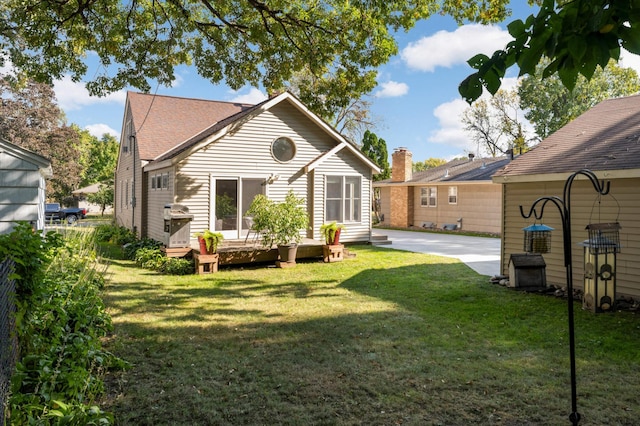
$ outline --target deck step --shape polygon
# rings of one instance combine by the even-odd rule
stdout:
[[[374,234],[370,236],[369,244],[372,245],[388,245],[392,244],[392,241],[388,239],[389,238],[385,235],[378,235]]]

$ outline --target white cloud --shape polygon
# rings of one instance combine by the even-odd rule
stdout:
[[[477,24],[460,26],[454,32],[444,31],[439,31],[432,35],[411,43],[401,51],[401,58],[410,68],[422,71],[432,72],[438,67],[451,67],[458,64],[462,64],[478,53],[492,54],[496,50],[503,48],[512,38],[506,31],[497,26],[489,26]]]
[[[619,65],[626,68],[633,68],[640,76],[640,55],[633,54],[624,49],[621,49],[621,53]]]
[[[126,99],[126,91],[122,90],[103,97],[90,96],[83,82],[73,82],[69,76],[66,76],[61,80],[54,82],[54,90],[59,107],[65,111],[79,110],[84,107],[97,104],[115,103],[124,106]]]
[[[432,131],[428,139],[429,142],[448,145],[472,152],[475,152],[474,144],[468,135],[464,130],[461,120],[462,113],[468,108],[468,104],[463,99],[455,99],[455,100],[441,104],[435,108],[433,112],[434,116],[439,120],[439,129]]]
[[[120,138],[120,133],[115,130],[106,124],[93,124],[85,126],[85,129],[92,135],[100,139],[105,133],[112,135],[118,139]]]
[[[381,89],[375,92],[374,96],[379,98],[386,97],[399,97],[407,94],[409,90],[409,86],[406,84],[393,81],[388,81],[379,84]]]
[[[258,89],[253,87],[251,87],[248,93],[242,94],[238,93],[241,91],[231,91],[235,96],[229,101],[233,102],[253,104],[259,103],[267,99],[267,96]]]

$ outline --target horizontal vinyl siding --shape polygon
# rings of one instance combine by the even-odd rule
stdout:
[[[457,224],[458,219],[462,217],[462,229],[469,231],[495,233],[501,233],[501,185],[491,183],[483,184],[467,184],[463,183],[453,184],[446,184],[434,184],[415,187],[414,198],[414,226],[420,227],[423,223],[430,222],[435,223],[439,229],[445,224]],[[427,188],[432,186],[437,188],[437,207],[421,206],[421,188]],[[448,204],[448,189],[452,186],[458,187],[457,204]]]
[[[281,202],[291,188],[297,197],[305,198],[307,204],[311,202],[308,192],[311,188],[310,177],[304,173],[304,167],[323,152],[335,146],[335,142],[325,133],[310,123],[308,119],[287,103],[283,103],[259,115],[215,142],[189,156],[179,165],[177,180],[176,202],[187,205],[195,216],[191,229],[206,229],[212,227],[210,223],[210,176],[240,176],[267,179],[272,173],[280,175],[279,179],[267,187],[268,197]],[[287,163],[279,163],[271,155],[271,142],[281,136],[288,137],[293,140],[296,146],[296,154],[294,159]]]
[[[39,195],[41,176],[37,165],[16,157],[6,152],[0,152],[0,233],[9,232],[15,225],[14,221],[26,221],[31,222],[35,225],[39,225]]]
[[[371,184],[368,178],[370,171],[365,165],[346,150],[342,150],[337,155],[330,158],[324,162],[315,170],[317,187],[316,193],[319,206],[315,207],[321,211],[316,211],[316,221],[314,229],[314,239],[321,239],[319,231],[319,227],[326,222],[324,209],[325,185],[325,180],[326,176],[359,176],[361,179],[361,210],[360,215],[361,219],[358,223],[352,222],[344,223],[345,227],[341,234],[340,239],[343,242],[358,242],[369,241],[370,237],[371,211]]]
[[[381,225],[388,225],[390,221],[391,215],[391,187],[380,187],[380,208],[381,220],[383,216],[384,220],[381,221]]]
[[[619,179],[611,182],[610,195],[599,197],[589,181],[574,181],[571,193],[571,218],[573,282],[574,287],[582,288],[584,271],[583,248],[577,245],[588,238],[585,228],[588,223],[610,222],[619,221],[622,228],[620,234],[622,248],[617,257],[617,293],[640,298],[640,264],[636,261],[640,255],[640,217],[636,214],[640,209],[640,179]],[[519,210],[521,204],[527,214],[535,199],[545,196],[556,196],[563,198],[564,181],[550,183],[522,183],[505,185],[505,208],[502,268],[503,273],[507,272],[510,253],[523,253],[523,228],[534,223],[533,218],[527,220],[522,217]],[[547,203],[542,221],[537,222],[553,227],[551,252],[543,255],[546,263],[547,283],[562,286],[566,286],[566,270],[564,264],[562,226],[558,210],[552,203]]]
[[[147,177],[145,184],[147,188],[147,206],[146,210],[147,218],[147,236],[152,239],[159,241],[164,242],[164,205],[173,203],[174,183],[174,174],[171,168],[165,168],[146,173]],[[168,189],[152,189],[151,178],[155,175],[163,174],[168,173]]]
[[[122,152],[125,134],[123,133],[121,137],[119,154],[117,164],[115,180],[114,213],[116,224],[123,226],[129,229],[133,229],[132,211],[128,201],[124,197],[122,184],[126,181],[130,189],[133,178],[133,159],[134,157],[130,149],[127,153]],[[140,205],[145,201],[138,198],[138,205]],[[141,175],[137,171],[137,176]],[[125,123],[128,118],[125,118]]]

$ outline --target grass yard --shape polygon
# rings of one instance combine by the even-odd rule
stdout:
[[[278,269],[267,266],[227,269],[208,276],[164,276],[135,267],[132,262],[112,260],[105,299],[115,326],[115,334],[107,343],[107,348],[132,364],[131,370],[109,375],[103,408],[113,412],[120,425],[568,425],[571,410],[566,300],[514,291],[493,285],[457,260],[359,245],[351,249],[358,257],[338,263],[300,262],[295,269]],[[583,419],[581,425],[637,425],[640,421],[640,317],[628,312],[596,315],[576,307],[576,328],[578,409]]]

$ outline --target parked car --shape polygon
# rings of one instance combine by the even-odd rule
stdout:
[[[46,203],[45,206],[45,219],[47,222],[58,221],[65,221],[69,224],[74,224],[77,220],[85,218],[87,211],[85,208],[61,208],[60,203]]]

